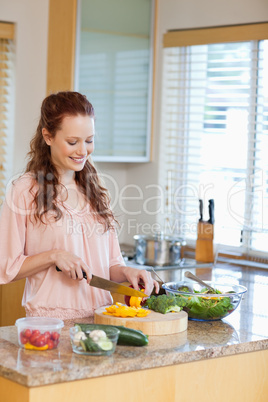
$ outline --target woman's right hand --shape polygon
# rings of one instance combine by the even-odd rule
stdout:
[[[79,257],[71,253],[64,250],[55,250],[55,257],[53,258],[56,266],[68,277],[75,280],[83,280],[83,270],[87,276],[87,282],[89,283],[92,277],[92,273],[90,269],[86,263]]]

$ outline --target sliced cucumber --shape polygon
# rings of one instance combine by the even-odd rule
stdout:
[[[84,351],[87,351],[87,347],[86,346],[85,341],[81,340],[80,339],[80,344]]]
[[[117,344],[119,345],[134,346],[144,346],[148,345],[149,339],[148,341],[148,336],[143,333],[142,331],[136,330],[122,326],[115,326],[100,324],[82,324],[78,323],[74,326],[79,326],[82,331],[86,333],[94,330],[95,329],[102,329],[106,332],[108,333],[109,329],[114,327],[118,329],[119,329],[119,336]]]
[[[113,347],[113,343],[107,338],[105,339],[101,339],[103,340],[98,341],[98,345],[102,350],[107,351],[111,350]]]

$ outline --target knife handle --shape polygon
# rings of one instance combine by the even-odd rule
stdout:
[[[199,199],[199,207],[200,217],[199,221],[202,222],[203,220],[203,200],[201,199]]]
[[[86,272],[82,270],[84,280],[85,279],[87,279],[87,275]],[[62,272],[62,270],[56,266],[56,270],[59,272]]]
[[[209,202],[209,218],[208,222],[211,224],[214,224],[214,199],[210,199]]]

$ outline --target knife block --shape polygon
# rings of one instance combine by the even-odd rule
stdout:
[[[214,238],[214,228],[213,224],[206,222],[202,222],[198,221],[197,235],[196,248],[195,253],[195,257],[196,261],[201,262],[213,262],[214,260],[213,240]]]

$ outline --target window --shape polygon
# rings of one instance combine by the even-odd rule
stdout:
[[[14,24],[8,23],[0,23],[0,207],[4,197],[5,189],[7,182],[7,172],[12,170],[12,154],[11,150],[12,136],[12,124],[13,120],[12,112],[13,80],[14,44],[13,45],[14,31]]]
[[[244,254],[267,252],[268,232],[268,72],[268,23],[255,25],[196,30],[185,32],[181,31],[167,33],[164,40],[163,109],[162,137],[165,157],[161,160],[162,183],[167,190],[166,211],[161,223],[166,232],[179,233],[192,242],[198,237],[196,227],[199,217],[199,198],[205,202],[204,218],[208,220],[208,199],[215,199],[215,243],[230,247],[235,247]]]

